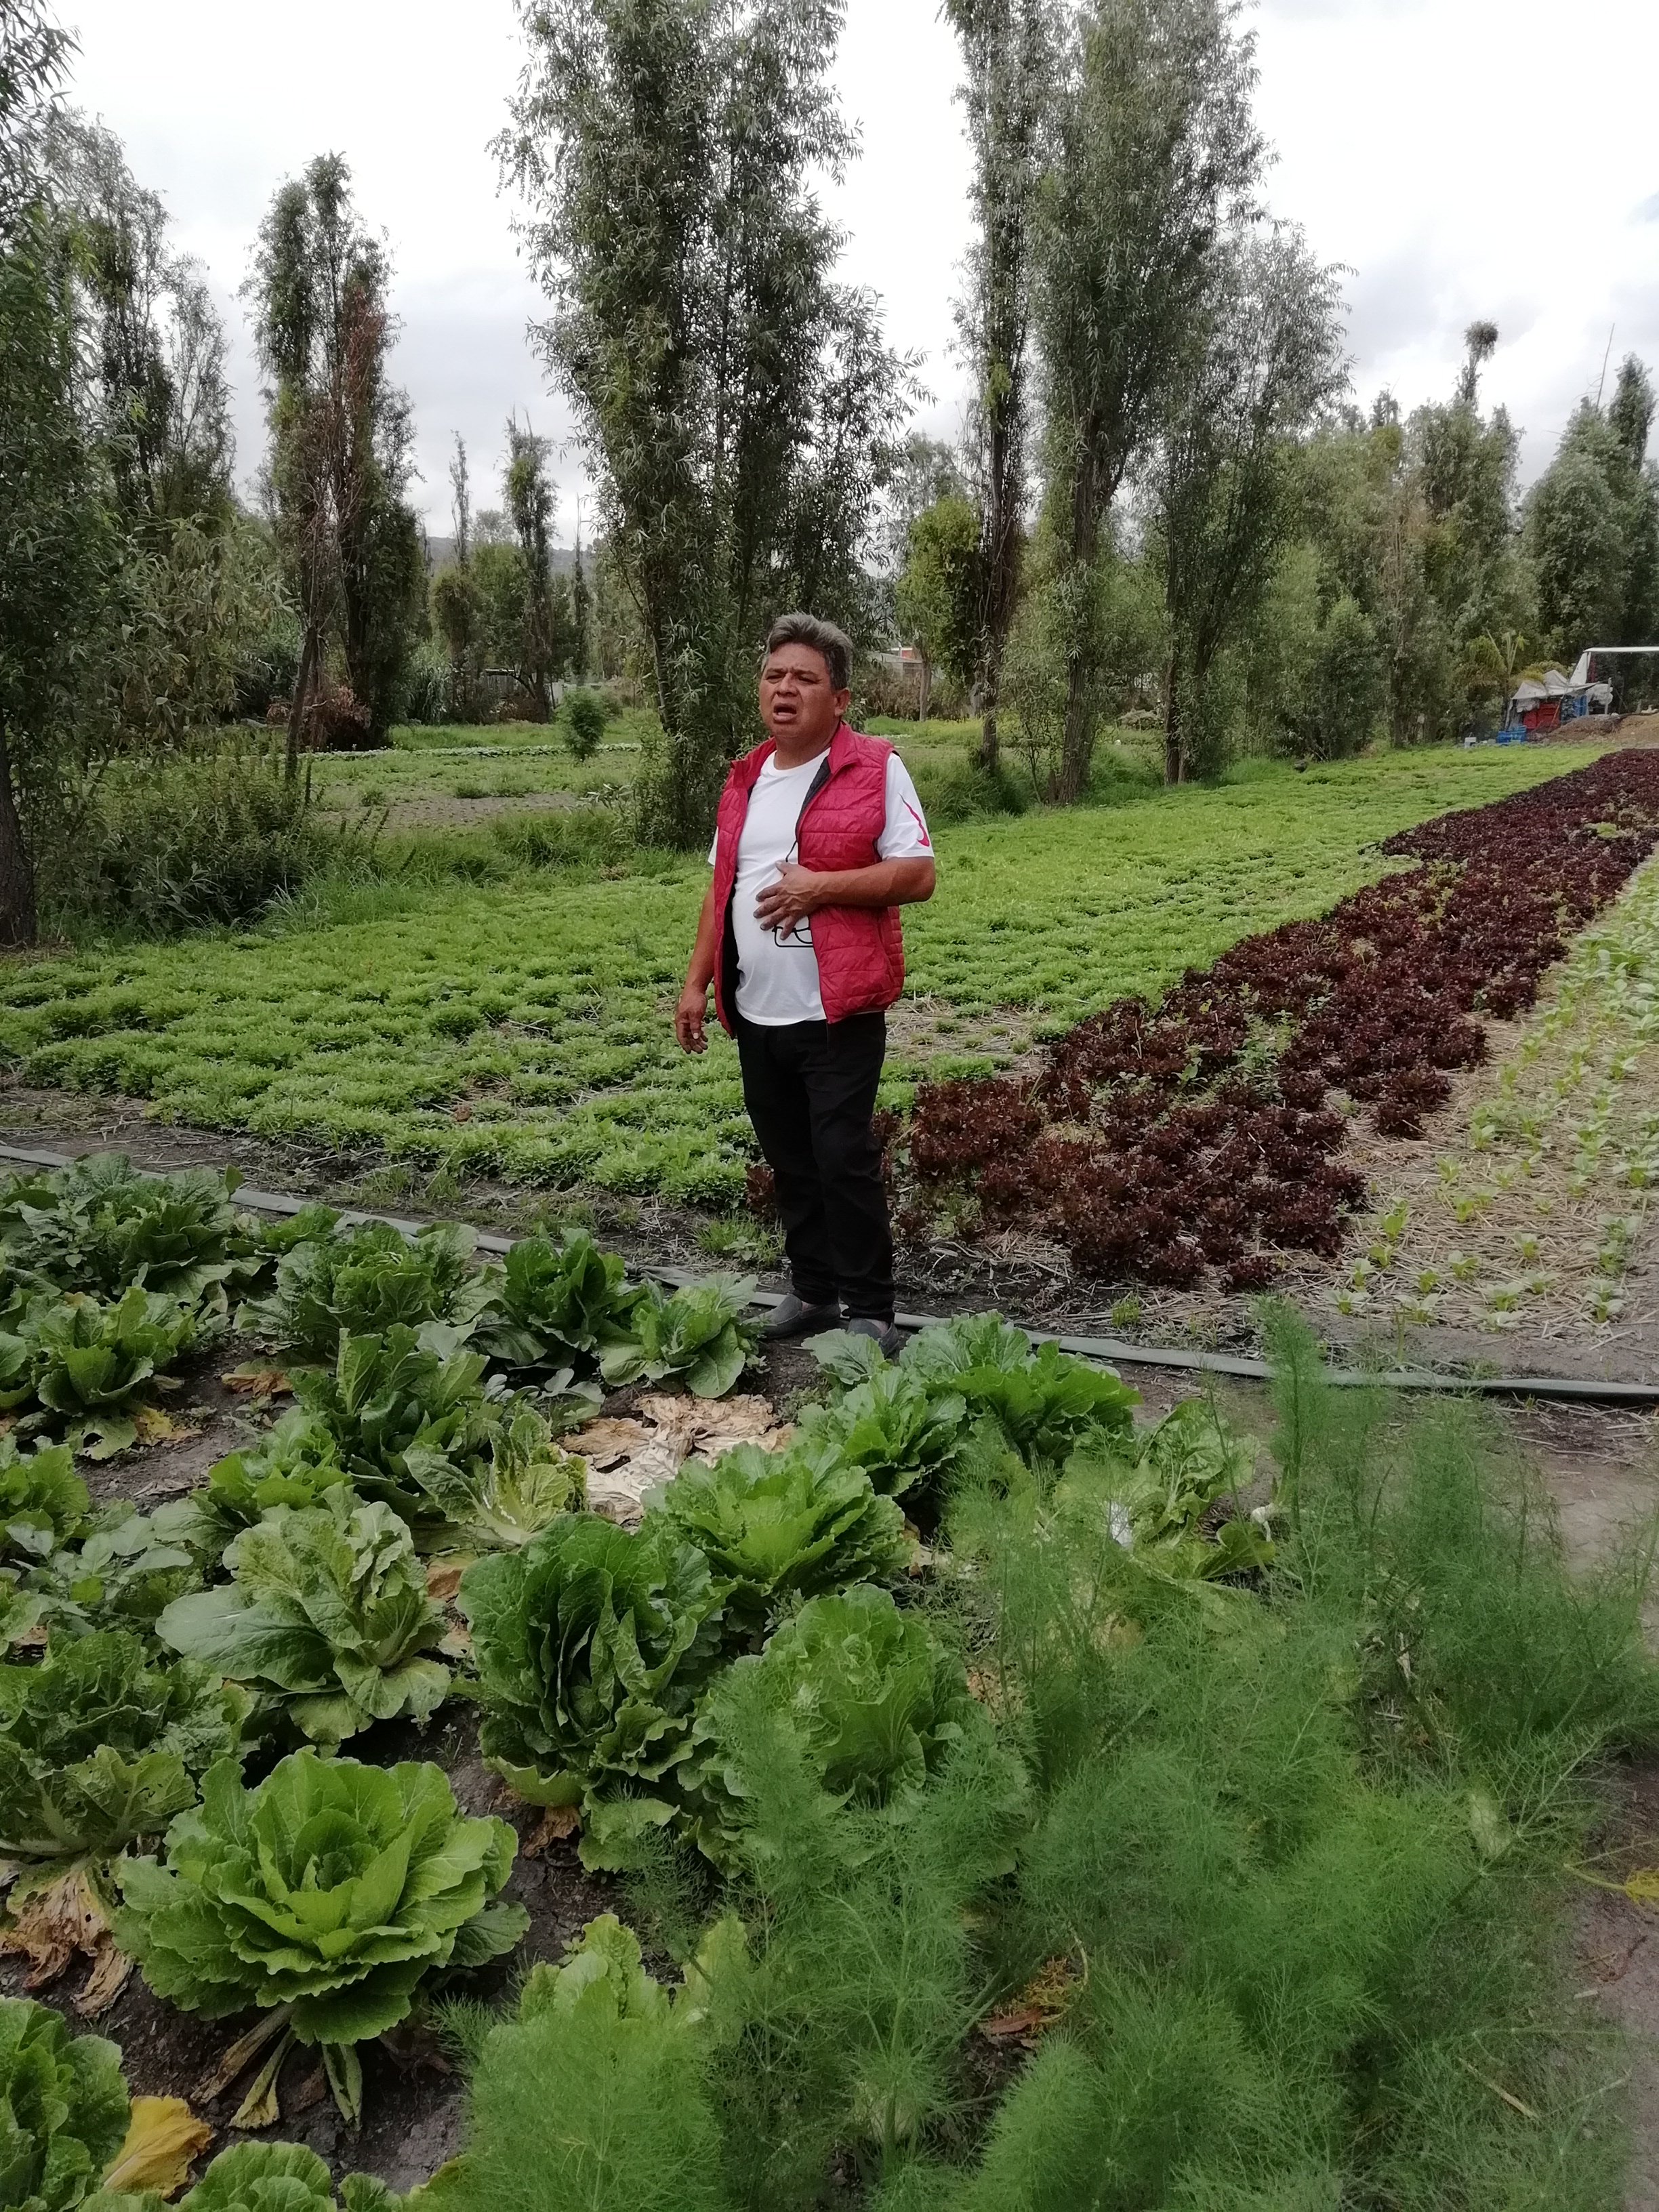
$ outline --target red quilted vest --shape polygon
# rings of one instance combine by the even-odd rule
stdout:
[[[811,871],[838,872],[874,865],[885,817],[886,763],[893,748],[886,739],[855,732],[844,721],[838,726],[798,821],[800,865]],[[814,912],[811,924],[825,1017],[829,1022],[891,1006],[901,994],[904,970],[899,910],[830,907]],[[737,960],[730,916],[739,841],[750,791],[774,746],[769,738],[732,764],[717,809],[714,890],[722,929],[714,977],[716,1012],[727,1032],[734,1031]]]

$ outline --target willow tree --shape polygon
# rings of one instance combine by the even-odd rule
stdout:
[[[631,599],[653,682],[664,741],[641,777],[641,826],[653,836],[683,846],[704,842],[726,762],[754,733],[753,656],[770,616],[799,599],[861,627],[866,585],[859,558],[907,399],[908,366],[885,348],[872,297],[833,279],[842,237],[821,210],[818,184],[840,175],[847,135],[831,84],[841,17],[836,0],[739,0],[716,10],[702,0],[520,0],[528,54],[499,155],[530,207],[523,236],[552,313],[532,331],[555,381],[568,397],[600,503],[606,562]]]
[[[1212,261],[1224,222],[1253,205],[1265,150],[1251,117],[1255,52],[1231,0],[1085,0],[1056,102],[1054,151],[1042,188],[1035,243],[1035,310],[1042,360],[1048,521],[1054,545],[1051,585],[1065,666],[1063,732],[1054,796],[1073,800],[1086,785],[1099,709],[1101,574],[1111,506],[1132,465],[1147,453],[1212,283]]]
[[[956,311],[959,337],[974,378],[975,398],[968,432],[979,507],[978,550],[973,591],[975,634],[971,692],[981,720],[981,762],[989,770],[997,766],[1003,662],[1018,595],[1026,494],[1030,401],[1027,353],[1030,302],[1030,232],[1057,38],[1052,0],[946,0],[945,10],[958,36],[964,64],[963,104],[974,164],[972,201],[976,231],[965,263],[966,289]]]

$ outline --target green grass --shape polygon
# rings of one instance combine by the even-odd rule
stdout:
[[[0,1059],[27,1083],[141,1097],[164,1119],[380,1150],[392,1158],[720,1206],[738,1197],[750,1146],[732,1047],[720,1036],[701,1060],[686,1061],[672,1043],[671,1017],[707,872],[694,860],[642,855],[627,869],[520,872],[507,882],[404,881],[333,884],[262,930],[88,953],[9,969],[0,981]],[[1218,787],[1154,793],[1126,779],[1118,803],[940,830],[940,892],[908,922],[912,988],[955,1026],[936,1073],[991,1066],[1008,1041],[989,1036],[999,1006],[1055,1030],[1127,990],[1156,994],[1245,933],[1316,912],[1385,867],[1375,841],[1449,806],[1480,803],[1583,763],[1586,752],[1518,749],[1393,755],[1295,775],[1276,763],[1249,763]],[[888,1095],[902,1097],[915,1065],[895,1060]]]

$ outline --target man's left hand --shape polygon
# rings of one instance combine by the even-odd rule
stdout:
[[[822,876],[795,863],[785,863],[775,879],[764,886],[757,896],[755,911],[757,921],[768,930],[786,932],[811,914],[821,902]]]

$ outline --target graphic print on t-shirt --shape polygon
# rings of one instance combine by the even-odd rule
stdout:
[[[751,790],[738,850],[732,917],[738,967],[738,1011],[744,1019],[761,1026],[780,1026],[824,1018],[809,921],[780,934],[757,920],[754,908],[761,890],[775,879],[783,866],[797,859],[798,820],[823,759],[821,754],[793,769],[779,769],[769,757]],[[885,787],[885,818],[876,851],[882,860],[928,856],[933,848],[912,779],[896,753],[888,756]]]

